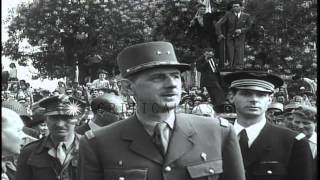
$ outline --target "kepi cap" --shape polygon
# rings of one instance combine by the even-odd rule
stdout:
[[[283,80],[279,77],[266,72],[256,71],[239,71],[241,72],[236,72],[225,75],[224,78],[225,82],[229,85],[230,88],[243,89],[253,90],[258,91],[273,93],[275,89],[283,85]]]
[[[190,65],[183,63],[179,63],[177,60],[174,49],[172,44],[168,42],[156,41],[158,42],[150,42],[138,44],[126,48],[118,55],[117,59],[117,63],[122,77],[127,77],[132,74],[139,72],[143,70],[149,69],[157,67],[175,67],[182,71],[182,72],[190,68]]]

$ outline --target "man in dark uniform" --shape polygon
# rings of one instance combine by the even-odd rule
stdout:
[[[22,150],[18,160],[16,180],[79,180],[76,176],[76,172],[78,153],[79,139],[79,135],[76,134],[74,129],[78,118],[83,112],[85,103],[75,98],[64,95],[59,95],[47,98],[39,102],[39,106],[45,109],[46,122],[49,129],[49,135],[44,137],[25,146]]]
[[[244,180],[244,170],[239,145],[231,125],[224,119],[216,119],[181,113],[176,114],[175,109],[181,98],[181,73],[189,68],[188,64],[178,63],[172,44],[167,42],[150,42],[134,45],[125,49],[118,55],[117,60],[122,77],[122,86],[128,94],[134,96],[136,100],[136,110],[134,116],[94,131],[89,131],[80,139],[79,158],[79,173],[82,180],[125,179],[172,180],[207,179]]]
[[[205,50],[204,48],[204,53],[196,62],[196,67],[197,71],[201,72],[200,86],[206,88],[208,92],[212,102],[214,110],[218,113],[222,113],[218,110],[222,109],[217,107],[219,107],[224,103],[225,99],[225,95],[223,89],[223,84],[222,79],[221,79],[219,70],[217,67],[212,49],[208,48],[206,48]]]
[[[125,107],[126,107],[124,102],[121,97],[116,95],[112,93],[106,93],[92,100],[91,105],[91,109],[94,115],[93,119],[86,123],[76,128],[76,132],[79,134],[84,135],[85,132],[91,129],[92,130],[98,129],[104,126],[106,126],[117,121],[118,121],[123,118],[124,115],[126,110]]]
[[[234,124],[234,128],[239,138],[239,142],[241,149],[246,175],[246,180],[309,180],[312,176],[312,156],[307,142],[294,132],[290,130],[274,125],[266,120],[266,113],[268,106],[272,103],[272,98],[275,88],[280,87],[283,83],[282,79],[277,76],[261,72],[237,72],[224,75],[225,82],[229,84],[233,94],[232,101],[235,105],[237,114],[237,118]]]

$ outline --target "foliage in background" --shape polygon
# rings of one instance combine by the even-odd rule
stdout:
[[[28,4],[21,4],[17,11],[17,16],[12,16],[9,25],[9,40],[3,44],[3,54],[22,63],[29,59],[33,60],[33,65],[40,71],[41,75],[47,75],[54,77],[73,76],[74,66],[77,60],[80,68],[80,77],[96,74],[97,69],[102,67],[113,73],[117,73],[116,62],[116,56],[124,47],[136,43],[154,40],[164,40],[172,42],[176,49],[176,53],[180,61],[192,63],[199,54],[199,44],[186,34],[190,21],[196,13],[197,0],[58,0],[54,1],[46,0],[38,0]],[[245,4],[245,11],[253,16],[254,24],[247,37],[246,56],[246,66],[265,67],[272,71],[289,75],[303,69],[307,75],[315,74],[317,65],[314,45],[316,41],[316,24],[317,10],[315,1],[299,0],[247,0]],[[33,51],[24,51],[21,41],[27,41],[32,47]],[[222,9],[227,1],[225,0],[218,7]]]

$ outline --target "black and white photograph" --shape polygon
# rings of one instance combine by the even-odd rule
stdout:
[[[1,54],[2,76],[1,86],[2,166],[1,180],[298,180],[318,180],[317,132],[317,45],[317,30],[318,8],[317,0],[1,0]]]

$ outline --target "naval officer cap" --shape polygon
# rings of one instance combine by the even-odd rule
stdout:
[[[177,60],[174,49],[172,44],[168,42],[157,41],[155,42],[150,42],[138,44],[126,48],[118,55],[117,60],[118,66],[122,77],[127,77],[138,72],[149,69],[153,68],[162,67],[175,67],[182,72],[189,69],[190,65],[183,63],[179,63]]]
[[[256,71],[240,71],[238,72],[230,73],[224,76],[224,81],[228,84],[230,88],[239,89],[243,89],[259,91],[264,92],[273,93],[276,87],[277,88],[278,88],[283,85],[283,80],[279,77],[266,72]]]
[[[84,111],[86,104],[82,100],[72,97],[62,94],[46,98],[40,101],[39,104],[40,107],[45,108],[44,113],[45,116],[61,115],[65,115],[69,116],[78,117],[82,115]]]

